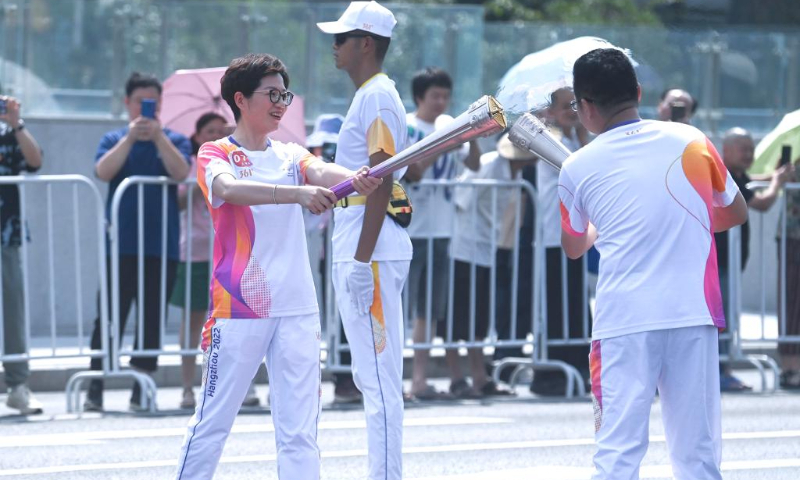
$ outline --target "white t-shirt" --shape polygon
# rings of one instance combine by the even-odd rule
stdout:
[[[214,253],[211,292],[210,318],[264,318],[311,314],[318,312],[318,304],[308,260],[305,232],[301,206],[297,204],[243,206],[226,203],[212,194],[212,182],[220,174],[231,174],[237,179],[280,185],[304,185],[305,171],[309,164],[319,160],[300,146],[273,141],[264,151],[246,150],[235,144],[231,136],[202,145],[198,155],[198,182],[208,202],[214,227]]]
[[[590,221],[597,229],[599,235],[595,244],[600,254],[599,277],[593,338],[600,339],[655,330],[705,325],[725,326],[719,283],[713,232],[713,207],[729,206],[739,191],[711,142],[696,128],[683,124],[645,120],[619,126],[598,136],[594,141],[569,157],[560,174],[559,195],[562,205],[562,226],[567,233],[578,235],[585,232]]]
[[[496,249],[502,246],[503,238],[508,237],[503,220],[514,217],[508,214],[509,209],[518,208],[521,196],[519,188],[501,187],[460,186],[455,188],[455,202],[456,206],[454,235],[451,241],[450,254],[454,259],[487,267],[494,263]],[[483,154],[480,159],[480,169],[476,172],[467,169],[459,178],[460,181],[487,179],[498,180],[512,180],[510,162],[494,151]],[[496,208],[492,204],[492,190],[496,191]],[[521,178],[520,170],[513,179]],[[493,237],[495,250],[492,248]],[[473,216],[473,207],[476,212]]]
[[[369,156],[381,151],[393,156],[404,149],[407,143],[406,113],[394,84],[386,75],[381,73],[368,80],[357,91],[340,130],[335,163],[354,171],[364,166],[369,166]],[[361,233],[365,206],[358,205],[345,208],[336,208],[334,212],[333,251],[333,262],[353,261]],[[389,218],[385,218],[372,257],[372,261],[410,261],[412,256],[412,246],[407,232]],[[401,169],[393,173],[394,180],[401,179],[406,169]],[[390,181],[390,177],[383,180]]]
[[[404,185],[413,205],[413,214],[412,221],[407,230],[410,238],[448,238],[452,237],[453,219],[453,187],[443,187],[421,186],[416,182],[410,182],[405,180]],[[458,148],[439,156],[435,162],[424,171],[422,179],[439,180],[452,180],[463,171],[462,163],[469,153],[469,144],[464,144]],[[406,119],[408,127],[408,136],[409,146],[413,145],[440,128],[453,120],[451,116],[444,114],[437,117],[434,123],[427,122],[419,118],[413,113],[409,113]]]
[[[558,184],[559,170],[543,161],[538,161],[536,166],[537,172],[538,212],[541,216],[543,233],[543,244],[545,248],[561,248],[561,239],[560,212],[558,194]],[[560,142],[572,152],[577,151],[580,147],[580,141],[563,135]]]

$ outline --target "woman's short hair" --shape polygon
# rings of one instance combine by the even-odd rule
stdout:
[[[289,77],[286,67],[280,59],[270,54],[256,54],[252,53],[233,59],[220,81],[222,97],[230,107],[237,123],[241,115],[240,109],[235,104],[234,96],[236,92],[241,92],[246,98],[250,98],[255,90],[259,87],[261,80],[265,77],[271,75],[280,75],[283,79],[285,87],[289,87]]]

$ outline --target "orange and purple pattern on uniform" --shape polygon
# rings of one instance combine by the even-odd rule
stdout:
[[[269,284],[261,267],[252,255],[255,239],[255,228],[252,211],[249,206],[225,203],[218,208],[210,208],[216,238],[214,244],[213,271],[210,289],[211,302],[208,317],[219,318],[269,318],[271,299]],[[217,141],[204,144],[198,155],[198,183],[206,198],[209,198],[206,177],[206,170],[210,162],[215,161],[230,162],[229,157],[231,153],[237,150],[237,146],[225,138]]]
[[[725,328],[724,310],[722,302],[717,263],[716,244],[714,240],[713,213],[714,203],[714,194],[725,192],[726,186],[726,168],[713,144],[707,138],[690,142],[681,156],[681,166],[686,177],[689,182],[705,204],[707,211],[707,218],[697,217],[689,209],[685,210],[708,230],[711,241],[711,246],[706,263],[704,282],[704,291],[707,304],[715,325],[720,328]],[[670,192],[674,200],[680,204],[679,200]]]

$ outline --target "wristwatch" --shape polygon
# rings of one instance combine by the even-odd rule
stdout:
[[[14,132],[18,132],[23,130],[25,127],[25,123],[23,119],[19,119],[17,123],[17,125],[14,129]]]

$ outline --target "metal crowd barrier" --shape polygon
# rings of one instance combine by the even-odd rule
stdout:
[[[498,298],[497,283],[498,268],[496,254],[491,254],[490,275],[490,288],[488,292],[476,292],[475,263],[471,262],[470,302],[468,318],[454,318],[453,306],[458,294],[454,290],[454,258],[450,255],[448,261],[448,304],[445,335],[435,340],[432,312],[434,253],[432,236],[425,238],[428,244],[425,285],[426,304],[425,319],[425,342],[412,342],[407,331],[406,348],[413,349],[492,347],[496,348],[511,347],[533,347],[533,354],[529,357],[506,357],[495,362],[493,376],[497,381],[503,368],[514,368],[511,377],[512,384],[524,370],[562,370],[569,380],[567,394],[570,398],[577,389],[578,395],[585,395],[585,390],[578,371],[567,363],[548,359],[546,355],[546,325],[542,314],[544,306],[542,272],[544,253],[542,246],[542,227],[538,214],[534,227],[534,240],[531,253],[530,278],[520,278],[520,253],[519,234],[521,223],[521,205],[537,211],[537,192],[527,181],[473,180],[468,181],[448,180],[424,180],[413,185],[426,189],[468,189],[473,191],[472,196],[482,195],[481,201],[488,202],[490,215],[490,251],[496,252],[500,240],[497,233],[504,217],[498,194],[513,188],[516,207],[513,215],[510,290],[506,296],[510,299],[507,335],[498,335],[498,304],[506,300]],[[333,371],[348,371],[351,366],[342,364],[341,353],[350,350],[340,337],[341,321],[333,294],[329,289],[326,296],[327,341],[330,346],[324,367]],[[489,327],[486,339],[476,339],[476,293],[489,296]],[[474,232],[487,226],[478,223],[478,201],[473,201],[464,225],[456,219],[455,202],[451,202],[452,233],[465,228]],[[531,298],[530,324],[518,325],[518,311],[520,290]],[[455,322],[469,322],[469,338],[461,341],[453,336]],[[408,310],[409,301],[406,290],[404,304],[407,330],[413,313]],[[330,279],[331,265],[328,258],[327,274]],[[412,204],[415,198],[410,192]],[[450,249],[454,245],[451,237]]]
[[[102,358],[102,371],[98,375],[111,371],[107,353],[107,325],[106,258],[104,252],[106,223],[102,196],[94,183],[83,175],[39,175],[35,176],[12,176],[0,177],[0,185],[18,185],[20,197],[20,217],[23,240],[19,248],[22,272],[24,315],[25,342],[28,352],[19,354],[5,354],[2,350],[4,346],[4,330],[0,323],[0,361],[78,358]],[[49,320],[49,348],[34,348],[31,342],[31,316],[30,247],[28,239],[28,207],[26,199],[29,186],[44,186],[43,204],[45,209],[47,278],[38,288],[47,292]],[[97,255],[97,274],[100,281],[99,306],[103,329],[103,343],[100,351],[91,350],[82,324],[85,317],[83,303],[85,282],[81,272],[84,257],[87,253]],[[74,292],[75,303],[74,322],[76,335],[58,334],[59,326],[63,329],[64,323],[57,324],[57,310],[56,293]],[[69,285],[56,284],[56,241],[59,249],[65,248],[71,242],[71,262],[74,274]],[[55,206],[67,209],[71,218],[71,231],[55,231],[54,212]],[[80,223],[81,211],[93,217],[96,232],[83,232]],[[56,185],[69,187],[70,194],[54,203],[54,189]],[[71,412],[71,388],[73,384],[71,378],[66,389],[68,408]],[[96,247],[94,252],[85,252],[85,248],[92,248],[92,242],[85,242],[87,237],[94,236]],[[3,299],[0,295],[0,316],[3,315]],[[78,376],[93,376],[85,372],[81,372]],[[70,255],[61,255],[62,260]]]
[[[584,383],[578,370],[565,362],[549,359],[548,347],[590,344],[589,305],[585,256],[584,267],[581,337],[570,336],[566,257],[561,253],[563,335],[548,335],[542,216],[537,214],[537,192],[531,185],[524,181],[470,180],[425,180],[414,185],[434,191],[438,189],[469,190],[489,204],[491,237],[489,248],[495,253],[499,243],[498,233],[508,203],[515,205],[512,228],[510,297],[508,336],[498,335],[498,305],[505,300],[498,297],[497,282],[498,267],[496,255],[491,255],[489,292],[476,292],[475,264],[471,263],[469,318],[454,318],[453,306],[458,294],[454,289],[454,258],[448,258],[448,304],[445,336],[436,339],[432,318],[434,238],[428,236],[427,275],[425,279],[426,311],[425,340],[421,342],[406,341],[406,348],[414,349],[492,347],[533,348],[530,356],[504,358],[494,362],[493,378],[497,381],[503,369],[514,368],[509,381],[513,385],[525,370],[561,370],[568,379],[566,397],[585,395]],[[185,341],[177,350],[164,348],[167,298],[166,283],[166,262],[161,263],[160,319],[161,343],[158,349],[144,349],[144,311],[138,307],[137,326],[139,343],[130,347],[120,344],[119,240],[116,236],[121,198],[131,188],[138,188],[138,306],[143,303],[144,247],[143,193],[145,185],[160,185],[162,198],[166,197],[169,186],[179,184],[166,177],[149,177],[135,176],[122,181],[112,198],[110,240],[111,292],[106,292],[106,256],[103,249],[98,249],[102,333],[102,351],[85,352],[82,326],[78,321],[79,356],[103,358],[103,371],[87,371],[74,374],[67,384],[67,411],[79,410],[79,394],[82,380],[101,377],[129,377],[140,383],[145,399],[144,408],[155,411],[156,385],[148,374],[120,368],[120,357],[150,357],[164,355],[195,356],[201,353],[190,334],[191,260],[187,266],[184,317]],[[741,346],[747,342],[770,340],[764,336],[766,311],[762,297],[762,337],[754,340],[743,340],[739,320],[741,312],[740,233],[737,227],[730,233],[728,294],[729,328],[719,337],[731,347],[722,360],[748,362],[760,371],[764,392],[767,388],[766,371],[771,370],[777,378],[779,367],[767,355],[745,355]],[[341,323],[331,282],[331,254],[325,254],[325,294],[321,312],[325,335],[324,368],[334,372],[349,371],[351,366],[341,363],[341,354],[350,350],[341,337]],[[23,196],[26,183],[68,182],[88,184],[94,195],[98,226],[98,241],[105,244],[103,202],[99,192],[92,182],[81,175],[0,178],[0,184],[19,183]],[[531,261],[530,278],[520,278],[520,246],[521,208],[533,208],[535,218],[533,239]],[[489,297],[489,330],[486,339],[476,339],[476,293]],[[478,228],[478,202],[473,200],[467,219],[456,220],[455,203],[451,202],[452,231]],[[780,302],[780,342],[800,343],[800,335],[787,333],[784,293]],[[519,293],[531,295],[530,325],[518,325]],[[161,259],[167,258],[167,203],[162,201]],[[194,189],[189,187],[186,207],[188,238],[192,238],[192,214]],[[469,322],[469,338],[464,340],[454,338],[454,322]],[[781,258],[785,258],[785,202],[781,200],[782,216]],[[404,303],[407,329],[412,320],[406,290]],[[326,252],[331,252],[330,240],[332,229],[328,227],[326,237]],[[33,358],[28,355],[0,356],[4,360]],[[192,259],[192,240],[187,242],[186,259]],[[106,298],[110,298],[111,322],[106,316]],[[27,248],[23,243],[22,255],[25,272]],[[762,291],[766,291],[766,275],[762,268]],[[498,196],[508,194],[508,189],[513,189],[511,201]],[[73,236],[76,246],[80,244],[77,227]],[[51,321],[53,342],[55,342],[54,317]],[[785,265],[781,262],[781,278],[785,278]],[[49,242],[52,272],[52,234]],[[209,245],[209,260],[213,250],[213,237]],[[786,189],[800,189],[800,184],[792,184]],[[80,254],[76,252],[76,265],[80,265]],[[194,180],[187,180],[185,185],[194,186]],[[26,329],[30,326],[26,308]],[[51,201],[48,183],[48,208]],[[764,236],[763,221],[759,233]],[[23,201],[22,218],[26,219]],[[77,319],[84,318],[79,309]],[[26,276],[26,307],[28,301]],[[58,357],[54,347],[52,357]],[[74,287],[80,289],[80,281]]]
[[[544,235],[543,216],[535,209],[534,249],[534,298],[538,301],[534,302],[533,352],[530,358],[507,358],[495,362],[493,377],[497,383],[500,379],[503,368],[514,367],[509,383],[514,386],[522,373],[526,370],[532,370],[561,371],[566,377],[565,398],[571,398],[576,395],[581,397],[586,394],[585,384],[578,369],[566,362],[549,358],[549,347],[587,345],[591,344],[591,331],[589,323],[588,276],[586,254],[582,258],[583,277],[582,288],[582,320],[581,337],[570,336],[569,320],[570,316],[568,294],[567,258],[563,251],[559,252],[561,275],[562,335],[558,337],[551,336],[548,326],[547,286],[546,275],[546,248],[544,244]],[[537,199],[537,191],[529,185],[528,194]]]
[[[133,369],[121,370],[120,357],[156,357],[164,355],[196,356],[201,353],[197,345],[199,339],[191,339],[188,333],[190,326],[189,322],[191,282],[191,261],[187,262],[187,280],[184,309],[186,335],[185,342],[177,351],[164,349],[167,314],[167,303],[170,293],[166,290],[167,228],[168,217],[166,199],[169,187],[184,184],[192,186],[197,183],[192,180],[176,182],[167,177],[133,176],[121,181],[111,200],[111,220],[109,228],[109,253],[111,280],[110,303],[111,321],[103,320],[103,349],[108,355],[102,372],[88,371],[75,374],[67,383],[68,411],[80,410],[79,394],[82,381],[91,378],[131,377],[141,386],[144,401],[142,407],[152,412],[156,410],[156,398],[157,386],[149,374]],[[159,313],[160,344],[158,349],[145,349],[143,345],[145,336],[144,301],[144,189],[147,184],[161,186],[161,232]],[[120,303],[120,263],[118,229],[120,222],[119,209],[124,194],[133,188],[137,188],[137,278],[128,280],[137,282],[136,313],[137,344],[129,347],[123,344],[119,328],[121,320]],[[187,238],[192,239],[192,201],[195,189],[188,187],[186,212],[187,218]],[[187,241],[186,259],[191,259],[193,242]],[[105,254],[101,251],[104,266],[101,286],[105,289]],[[214,246],[211,240],[209,250]],[[102,210],[99,218],[103,219]]]
[[[779,350],[781,344],[800,344],[800,319],[795,319],[791,323],[787,315],[786,300],[790,296],[796,297],[800,292],[787,292],[787,266],[788,260],[787,253],[797,255],[797,253],[787,252],[787,221],[789,214],[789,203],[787,199],[787,193],[800,191],[800,183],[788,183],[783,186],[784,190],[772,208],[778,208],[779,218],[776,230],[766,229],[766,212],[759,214],[750,209],[751,237],[757,235],[761,242],[761,246],[755,259],[755,252],[751,251],[751,258],[758,261],[759,267],[760,304],[759,309],[759,336],[740,339],[740,345],[752,345],[767,342],[777,342]],[[778,268],[777,289],[775,284],[776,280],[773,276],[768,275],[766,269],[766,259],[764,245],[774,240],[777,242],[778,256]],[[769,328],[766,296],[769,291],[777,291],[777,337],[768,335]],[[772,358],[765,355],[760,355],[756,358],[771,369],[775,376],[775,385],[777,386],[781,370]],[[748,184],[748,188],[755,190],[767,188],[770,182],[755,181]]]
[[[744,339],[742,335],[741,279],[742,275],[741,256],[741,227],[735,227],[729,231],[728,265],[726,330],[719,335],[720,341],[728,346],[727,353],[722,352],[720,358],[723,363],[747,363],[755,367],[760,375],[762,392],[774,392],[780,375],[780,368],[771,356],[764,354],[745,354],[743,346],[749,343],[772,341],[776,340],[765,336],[766,328],[766,311],[764,295],[768,289],[762,249],[760,263],[761,290],[762,294],[761,309],[761,337],[754,339]],[[547,307],[546,282],[543,278],[539,283],[541,287],[538,318],[541,323],[537,340],[538,356],[534,350],[534,361],[548,361],[548,346],[588,345],[592,342],[589,321],[588,275],[586,255],[583,256],[582,321],[582,337],[569,336],[569,310],[566,257],[562,251],[561,256],[562,276],[562,335],[557,337],[551,335],[547,327]],[[788,335],[786,319],[785,260],[779,263],[782,291],[780,295],[779,314],[780,322],[777,343],[800,343],[800,332]],[[780,240],[781,258],[785,258],[786,238],[786,205],[784,196],[779,204],[782,212],[780,228],[783,233],[779,236]],[[578,388],[578,394],[583,395],[582,381],[576,376],[571,379]],[[786,190],[800,190],[800,184],[788,184]],[[544,264],[543,249],[536,249],[541,256],[537,257],[537,262]],[[752,187],[765,187],[770,185],[766,182],[753,182]],[[761,239],[765,239],[763,222],[759,222]],[[770,388],[767,379],[767,372],[771,373],[774,379]],[[573,396],[571,390],[572,385],[568,385],[567,397]],[[541,275],[545,275],[545,269],[541,268]],[[519,365],[523,364],[510,361]]]
[[[761,392],[774,392],[778,384],[780,369],[772,358],[764,354],[745,354],[743,350],[742,324],[741,285],[742,272],[741,255],[742,244],[741,239],[741,227],[734,227],[728,231],[728,247],[727,292],[725,296],[727,301],[726,316],[727,328],[719,334],[720,346],[727,345],[727,353],[721,347],[720,358],[721,363],[734,363],[739,362],[748,363],[758,370],[761,381]],[[772,388],[769,388],[766,374],[768,368],[773,374]]]

